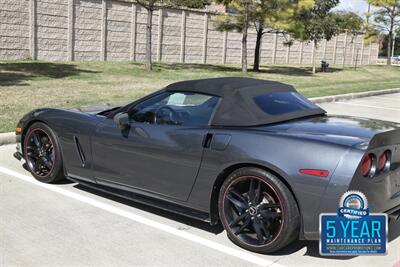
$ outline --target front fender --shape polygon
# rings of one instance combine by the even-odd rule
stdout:
[[[58,109],[39,109],[28,113],[19,121],[18,126],[24,130],[16,137],[22,145],[23,144],[25,135],[30,126],[35,122],[42,122],[48,125],[52,130],[58,139],[63,158],[64,168],[67,175],[91,180],[92,173],[91,168],[91,161],[92,157],[91,150],[91,136],[94,131],[97,124],[105,118],[105,117],[90,114]],[[81,147],[87,161],[86,164],[83,165],[78,154],[76,142],[78,142]]]
[[[16,126],[17,131],[16,129],[15,135],[16,134],[17,149],[19,153],[23,154],[23,144],[25,136],[30,126],[31,125],[35,122],[39,121],[48,124],[48,122],[43,114],[44,114],[50,110],[51,109],[44,108],[42,109],[36,109],[32,111],[25,114],[18,122]]]

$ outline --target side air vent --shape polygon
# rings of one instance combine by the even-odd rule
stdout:
[[[79,159],[81,163],[82,167],[86,167],[85,166],[86,159],[81,146],[77,137],[75,135],[74,137],[75,145]]]

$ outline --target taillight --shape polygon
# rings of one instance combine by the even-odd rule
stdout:
[[[384,171],[390,169],[390,162],[391,152],[388,150],[386,150],[379,156],[377,166],[379,171]]]
[[[383,153],[379,156],[378,163],[378,170],[381,171],[385,168],[385,166],[387,159],[385,151],[384,153]]]
[[[372,177],[375,173],[376,168],[375,163],[375,157],[373,154],[369,153],[370,154],[365,155],[362,161],[361,166],[361,174],[365,177]]]

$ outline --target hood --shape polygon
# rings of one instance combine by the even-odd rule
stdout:
[[[102,112],[108,110],[118,107],[118,105],[104,104],[92,104],[94,105],[89,105],[77,107],[75,108],[69,109],[70,111],[86,113],[93,114],[97,114]]]
[[[384,132],[388,132],[393,130],[400,129],[400,124],[392,122],[371,119],[345,116],[317,116],[299,120],[290,121],[270,126],[266,126],[265,130],[278,132],[290,135],[303,136],[312,136],[313,139],[318,139],[326,141],[330,141],[346,145],[353,145],[368,142],[376,135]]]

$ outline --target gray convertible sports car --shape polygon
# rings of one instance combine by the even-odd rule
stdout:
[[[24,116],[17,125],[18,150],[13,156],[25,160],[25,166],[37,180],[50,183],[66,178],[97,189],[215,224],[221,222],[231,240],[239,246],[255,252],[270,253],[281,249],[295,239],[318,239],[319,214],[323,212],[336,212],[341,195],[348,190],[360,190],[366,195],[372,212],[385,212],[394,216],[400,209],[400,126],[396,123],[349,117],[327,116],[325,111],[299,94],[292,86],[276,82],[244,78],[218,78],[178,82],[128,105],[96,112],[81,112],[48,108],[35,110]]]

